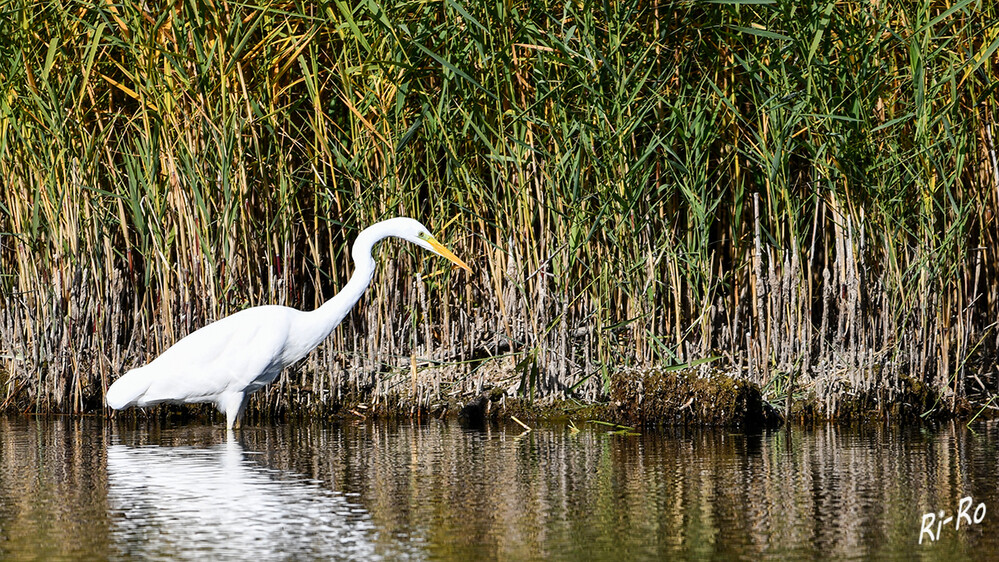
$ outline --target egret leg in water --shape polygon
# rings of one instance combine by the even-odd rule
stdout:
[[[324,340],[349,312],[370,284],[375,270],[372,251],[375,244],[388,237],[397,237],[415,244],[448,259],[470,272],[469,266],[438,242],[421,223],[411,218],[399,217],[376,223],[359,234],[352,248],[355,271],[344,288],[315,311],[303,311],[288,307],[271,305],[248,308],[214,322],[186,336],[146,365],[130,370],[111,385],[106,394],[107,405],[117,410],[134,406],[145,407],[163,403],[213,403],[225,415],[227,429],[238,428],[241,415],[249,396],[273,381],[285,367],[303,358]]]

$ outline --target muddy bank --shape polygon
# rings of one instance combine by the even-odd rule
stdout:
[[[613,378],[608,402],[585,405],[572,401],[558,401],[543,405],[508,396],[495,388],[470,399],[449,402],[428,413],[438,417],[454,415],[465,424],[474,425],[511,417],[527,420],[601,421],[634,427],[719,426],[751,430],[778,426],[789,420],[796,423],[826,421],[847,422],[870,421],[916,422],[975,416],[981,408],[962,400],[951,402],[915,379],[906,378],[889,399],[880,391],[865,392],[842,389],[836,400],[823,399],[810,388],[801,389],[794,394],[788,415],[786,394],[767,397],[758,385],[722,374],[704,377],[692,370],[678,371],[653,370],[622,373]]]
[[[903,378],[901,387],[888,399],[882,391],[853,391],[847,388],[840,389],[836,400],[824,400],[810,387],[800,388],[793,394],[788,414],[786,393],[768,396],[754,383],[719,374],[703,377],[691,371],[652,371],[623,373],[612,381],[610,402],[605,411],[611,421],[644,426],[726,426],[750,428],[778,426],[785,421],[806,422],[826,420],[838,421],[938,419],[973,414],[972,408],[965,401],[951,402],[944,400],[928,387],[910,378]]]
[[[911,378],[902,378],[900,387],[889,398],[881,391],[862,392],[838,387],[835,400],[820,397],[812,387],[806,386],[795,391],[788,415],[786,394],[767,393],[754,383],[717,372],[706,376],[692,369],[621,372],[612,377],[607,401],[585,403],[575,400],[533,401],[518,397],[512,389],[499,386],[488,387],[477,393],[465,393],[417,406],[399,396],[381,398],[348,396],[344,401],[319,408],[302,408],[263,394],[251,401],[243,419],[247,425],[334,420],[455,418],[466,427],[479,427],[513,418],[528,422],[544,421],[584,423],[594,421],[633,427],[727,427],[751,430],[776,427],[788,420],[795,423],[886,421],[914,423],[952,418],[993,417],[993,410],[962,400],[953,401],[937,394],[929,386]],[[222,423],[223,417],[209,404],[183,405],[164,404],[147,410],[132,409],[110,415],[137,423],[154,419],[168,423]],[[14,408],[9,402],[4,409],[30,411],[30,405]]]

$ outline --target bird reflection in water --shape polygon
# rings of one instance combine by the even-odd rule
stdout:
[[[128,558],[209,559],[334,558],[369,559],[376,556],[372,542],[373,526],[367,512],[343,496],[301,476],[263,467],[249,458],[240,444],[229,431],[227,441],[208,448],[112,445],[107,449],[108,497],[114,540],[120,553]]]

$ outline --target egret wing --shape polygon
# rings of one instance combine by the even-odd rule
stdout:
[[[263,374],[273,369],[274,358],[279,357],[286,343],[288,330],[287,315],[277,307],[261,307],[245,310],[211,324],[186,336],[144,368],[149,370],[152,379],[144,401],[148,404],[167,401],[198,402],[213,400],[224,392],[245,391]]]

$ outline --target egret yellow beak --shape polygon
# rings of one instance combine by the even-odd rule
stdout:
[[[433,248],[435,252],[453,262],[460,267],[470,272],[472,271],[469,266],[431,236],[426,238],[426,242]]]

